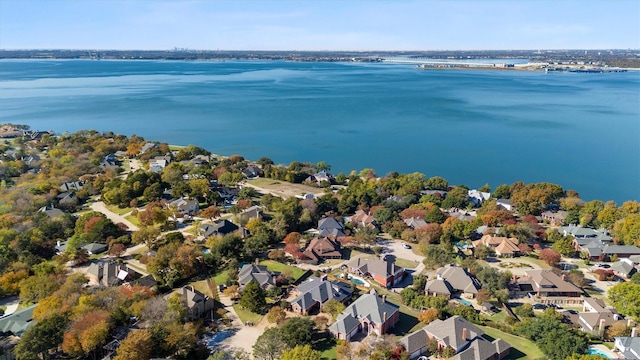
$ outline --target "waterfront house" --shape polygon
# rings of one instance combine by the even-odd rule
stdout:
[[[380,336],[386,333],[398,323],[400,315],[399,307],[386,301],[386,296],[379,297],[373,290],[372,293],[368,293],[361,296],[344,310],[337,318],[335,322],[329,327],[329,331],[332,336],[338,339],[345,340],[349,340],[358,333],[363,332],[366,336],[373,333]]]
[[[511,347],[508,343],[501,339],[494,339],[488,336],[478,327],[459,316],[454,316],[444,320],[437,319],[424,327],[398,340],[409,354],[410,359],[415,359],[427,353],[427,345],[429,341],[436,341],[439,351],[445,348],[449,347],[455,350],[455,355],[449,359],[460,360],[472,359],[477,360],[488,360],[503,359],[509,355]]]
[[[506,199],[497,199],[496,202],[497,207],[500,209],[501,209],[509,211],[513,211],[514,210],[514,206],[511,204],[510,200]]]
[[[258,177],[263,174],[262,170],[256,166],[250,165],[248,166],[242,170],[243,175],[250,179]]]
[[[568,215],[568,211],[566,211],[561,210],[556,212],[546,211],[541,214],[541,219],[548,222],[553,226],[556,226],[563,225]]]
[[[321,185],[323,182],[331,184],[335,183],[335,177],[331,174],[325,171],[321,171],[311,175],[304,180],[306,181],[316,183],[316,184]]]
[[[468,190],[468,194],[469,202],[475,207],[480,207],[483,203],[483,202],[487,201],[491,198],[491,194],[487,192],[482,192],[475,189],[471,190]]]

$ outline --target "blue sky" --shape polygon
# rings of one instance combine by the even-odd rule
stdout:
[[[277,1],[237,0],[233,1],[89,0],[0,0],[0,49],[170,49],[174,48],[240,50],[388,50],[491,49],[567,49],[640,48],[640,0],[512,0],[490,1],[479,0],[419,1],[392,0],[384,1],[354,0]]]

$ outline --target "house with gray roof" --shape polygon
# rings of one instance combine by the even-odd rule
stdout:
[[[541,215],[542,220],[547,221],[552,225],[554,226],[563,225],[568,215],[568,211],[560,210],[555,212],[549,211],[542,212]]]
[[[611,264],[611,268],[616,274],[618,276],[625,279],[630,279],[632,275],[636,273],[637,271],[634,263],[631,259],[627,258],[623,258],[618,261]]]
[[[389,288],[396,285],[406,277],[405,269],[396,265],[394,261],[386,257],[384,260],[376,258],[357,258],[348,263],[347,266],[350,272],[363,276],[371,278],[383,286]]]
[[[101,261],[94,262],[89,265],[86,275],[91,283],[107,287],[114,286],[118,286],[135,279],[139,277],[140,274],[128,268],[126,264],[113,261]]]
[[[27,330],[36,323],[32,319],[34,310],[37,306],[37,304],[31,306],[8,315],[0,317],[0,335],[5,336],[13,335],[20,336]]]
[[[240,218],[247,220],[247,221],[251,219],[261,219],[263,215],[263,212],[261,207],[256,205],[254,205],[242,211],[238,216]]]
[[[512,211],[514,210],[514,206],[512,204],[509,199],[497,199],[496,202],[496,204],[499,209],[503,209],[508,211]]]
[[[424,219],[418,218],[406,218],[408,219],[404,219],[405,224],[409,227],[415,230],[419,230],[422,229],[428,225],[428,224]]]
[[[425,287],[425,293],[429,296],[443,296],[450,298],[453,296],[460,296],[468,298],[475,298],[481,286],[480,282],[471,274],[462,267],[448,265],[438,269],[436,275],[436,279],[428,281]]]
[[[107,251],[108,247],[106,244],[98,243],[91,243],[84,245],[80,248],[86,250],[88,255],[90,255],[99,254],[104,252]]]
[[[502,339],[494,339],[489,337],[478,327],[459,316],[454,316],[445,320],[435,320],[421,329],[402,338],[399,341],[410,355],[410,359],[415,359],[427,353],[427,343],[431,340],[437,341],[439,350],[451,346],[455,351],[455,355],[449,359],[462,360],[471,359],[476,360],[503,359],[509,355],[511,346]]]
[[[48,216],[51,220],[60,219],[64,214],[65,213],[61,210],[52,206],[48,207],[46,206],[39,209],[38,212],[41,212]]]
[[[491,198],[491,194],[488,192],[482,192],[478,190],[474,189],[472,190],[468,190],[468,194],[469,202],[473,204],[475,208],[476,207],[480,207],[481,206],[483,202],[487,201]]]
[[[241,228],[228,220],[224,219],[225,220],[220,220],[212,224],[203,224],[199,230],[201,235],[207,238],[211,236],[221,235],[225,235],[236,231]]]
[[[329,328],[330,334],[337,339],[350,340],[356,333],[363,332],[367,335],[374,333],[380,336],[386,333],[398,323],[400,312],[398,306],[391,303],[387,302],[385,296],[379,297],[373,290],[372,293],[365,294],[360,297],[343,311]]]
[[[344,232],[344,225],[336,220],[335,218],[331,217],[326,217],[318,221],[318,227],[317,227],[320,237],[332,236],[334,239],[340,237],[346,236]]]
[[[309,176],[305,181],[313,182],[319,185],[323,182],[327,182],[331,184],[335,183],[335,178],[332,174],[325,171],[321,171]]]
[[[614,337],[614,350],[617,350],[619,355],[620,355],[625,359],[640,359],[640,337],[637,337],[637,330],[634,332],[632,332],[632,336],[626,337]]]
[[[279,273],[275,272],[268,271],[266,266],[259,265],[253,264],[245,264],[241,269],[238,276],[238,282],[240,286],[240,289],[244,288],[248,283],[252,281],[256,281],[263,289],[267,289],[272,286],[276,286],[276,280]]]
[[[184,286],[181,290],[181,296],[183,301],[186,306],[187,310],[187,318],[195,320],[200,318],[208,312],[214,308],[214,299],[213,299],[192,287],[193,286]]]
[[[316,309],[322,310],[323,305],[328,301],[333,299],[344,303],[351,298],[352,291],[350,286],[345,283],[337,281],[329,281],[324,277],[312,277],[299,285],[295,291],[299,295],[290,302],[293,311],[305,315]]]

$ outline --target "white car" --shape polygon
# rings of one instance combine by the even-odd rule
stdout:
[[[411,249],[411,246],[405,243],[404,244],[403,242],[402,247],[406,249]]]

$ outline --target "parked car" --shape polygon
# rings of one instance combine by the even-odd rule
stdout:
[[[411,246],[409,244],[404,243],[403,242],[402,247],[406,249],[411,249]]]
[[[545,310],[547,307],[547,305],[543,304],[536,303],[538,304],[533,304],[532,308],[536,310]]]

